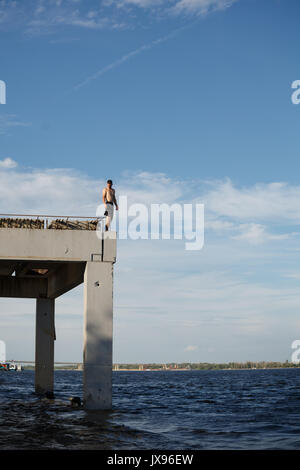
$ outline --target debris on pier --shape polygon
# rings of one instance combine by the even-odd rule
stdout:
[[[91,221],[92,220],[85,221],[73,220],[61,219],[57,219],[53,221],[52,220],[49,226],[46,228],[51,229],[56,229],[61,230],[59,229],[84,230],[96,230],[97,228],[98,221],[97,220]]]
[[[14,218],[0,217],[0,228],[15,228],[38,229],[45,229],[68,230],[97,230],[98,225],[100,218],[91,219],[85,220],[71,220],[68,218],[64,218],[52,220],[36,218],[37,219],[29,218]]]
[[[44,220],[40,219],[31,219],[9,218],[0,218],[0,228],[26,228],[39,229],[43,229],[44,227]]]

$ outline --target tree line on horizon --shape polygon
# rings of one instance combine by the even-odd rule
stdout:
[[[300,364],[289,362],[287,359],[285,362],[267,361],[257,361],[259,362],[252,361],[240,362],[218,363],[209,363],[205,362],[201,363],[118,363],[118,370],[140,370],[142,365],[143,370],[216,370],[234,370],[257,369],[293,368],[299,368]],[[55,370],[83,370],[78,368],[78,365],[55,366]],[[34,365],[24,365],[24,370],[34,370]],[[115,369],[115,364],[113,364],[113,369]]]
[[[139,369],[142,364],[143,369],[159,369],[166,370],[171,369],[178,370],[182,369],[199,370],[211,370],[234,369],[256,369],[279,368],[294,368],[300,367],[300,364],[289,362],[287,359],[285,362],[269,361],[252,361],[240,362],[218,363],[206,363],[208,362],[200,363],[148,363],[122,364],[120,363],[118,364],[119,370],[126,369]]]

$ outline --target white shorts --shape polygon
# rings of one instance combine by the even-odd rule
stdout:
[[[106,215],[106,219],[105,223],[108,229],[110,225],[113,218],[114,212],[114,206],[111,204],[106,204],[106,209],[108,213],[107,217]]]

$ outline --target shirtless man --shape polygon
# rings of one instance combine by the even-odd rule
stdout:
[[[102,194],[103,203],[104,203],[106,210],[106,220],[105,231],[108,231],[110,225],[113,218],[114,210],[114,203],[116,207],[116,210],[118,210],[118,206],[115,195],[115,191],[112,187],[112,180],[107,180],[107,186],[103,189]]]

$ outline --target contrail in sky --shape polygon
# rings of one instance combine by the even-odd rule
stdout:
[[[83,87],[93,80],[95,80],[111,70],[121,65],[130,59],[138,55],[147,50],[149,50],[162,43],[170,39],[183,30],[193,25],[195,22],[188,25],[178,28],[172,32],[166,35],[136,49],[124,55],[120,58],[108,65],[99,70],[92,75],[88,77],[80,83],[76,85],[73,89],[77,90]]]

